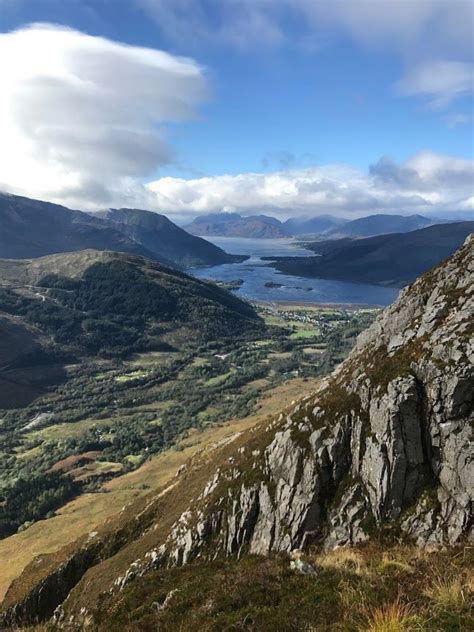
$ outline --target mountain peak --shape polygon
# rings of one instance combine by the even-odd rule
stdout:
[[[50,203],[12,195],[0,194],[0,257],[15,259],[39,257],[51,254],[89,249],[117,251],[144,256],[172,267],[188,267],[202,265],[211,265],[241,261],[244,257],[227,254],[220,248],[202,239],[192,236],[164,216],[147,210],[121,208],[95,213],[86,213]]]

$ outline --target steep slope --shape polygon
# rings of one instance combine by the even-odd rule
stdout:
[[[397,215],[375,214],[347,222],[341,227],[336,227],[326,233],[332,238],[353,237],[367,237],[391,233],[405,233],[424,228],[431,225],[436,222],[428,218],[420,215],[408,215],[410,216]]]
[[[263,215],[253,216],[242,216],[236,213],[216,213],[198,217],[184,229],[193,235],[212,236],[238,237],[249,238],[283,238],[287,235],[282,226],[281,222],[275,218]]]
[[[159,259],[164,258],[183,267],[214,265],[243,261],[246,257],[228,254],[218,247],[205,240],[190,234],[176,225],[163,215],[144,210],[121,208],[123,209],[112,209],[94,214],[102,219],[106,220],[127,237],[140,244]]]
[[[17,259],[39,257],[56,253],[75,251],[90,248],[123,252],[149,257],[171,266],[170,261],[148,250],[102,220],[80,211],[72,210],[62,206],[24,197],[0,193],[0,258]]]
[[[125,254],[87,250],[27,260],[0,260],[0,348],[3,352],[0,367],[0,382],[9,385],[0,395],[0,407],[27,402],[46,382],[55,381],[64,363],[96,356],[119,357],[138,351],[168,347],[176,336],[187,339],[190,344],[234,334],[235,328],[244,331],[261,326],[261,321],[251,307],[226,291],[150,260]]]
[[[44,556],[32,563],[10,589],[4,603],[7,621],[50,616],[57,605],[56,617],[66,629],[103,616],[126,607],[129,588],[158,568],[185,565],[196,559],[288,552],[317,545],[328,549],[376,538],[409,538],[419,544],[455,544],[473,536],[471,508],[474,486],[472,466],[474,377],[473,373],[474,241],[471,237],[451,258],[404,290],[398,300],[362,335],[350,357],[315,391],[277,416],[241,434],[211,454],[197,455],[163,492],[125,508],[118,519],[53,556]]]
[[[283,257],[273,258],[272,266],[284,273],[314,278],[323,278],[402,287],[453,253],[474,229],[474,222],[460,222],[433,226],[403,234],[399,233],[353,240],[347,238],[333,241],[315,242],[305,246],[322,256],[312,257]]]

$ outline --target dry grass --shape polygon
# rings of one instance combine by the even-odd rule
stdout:
[[[397,601],[396,602],[387,604],[381,607],[375,608],[371,611],[369,618],[366,624],[360,628],[360,632],[406,632],[418,630],[424,630],[417,616],[413,616],[412,609],[408,606]]]
[[[438,575],[433,579],[428,587],[424,589],[424,595],[432,602],[435,607],[450,611],[458,611],[463,609],[473,595],[469,585],[473,583],[472,576],[469,583],[462,577],[445,577]]]
[[[358,575],[367,574],[369,569],[367,564],[363,556],[359,550],[348,548],[340,548],[323,553],[317,556],[315,560],[318,565],[324,568],[335,570],[345,570],[353,572]]]
[[[379,571],[383,573],[401,572],[402,573],[412,573],[413,569],[410,563],[406,559],[402,559],[400,555],[385,552],[382,557],[379,567]]]

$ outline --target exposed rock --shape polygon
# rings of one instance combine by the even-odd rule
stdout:
[[[317,571],[314,566],[307,562],[298,558],[294,560],[291,560],[290,564],[290,568],[296,572],[305,575],[317,575]]]
[[[217,532],[226,554],[242,554],[246,546],[250,552],[262,554],[272,551],[289,551],[316,543],[331,547],[355,544],[368,538],[371,530],[397,523],[400,532],[413,537],[419,544],[438,543],[452,544],[469,535],[474,485],[472,458],[472,418],[474,385],[472,369],[472,341],[468,334],[473,314],[473,280],[472,241],[444,265],[403,291],[399,300],[385,311],[368,331],[361,335],[356,349],[313,398],[296,404],[290,414],[281,419],[258,464],[261,482],[250,487],[243,481],[241,487],[228,489],[225,498],[204,507],[208,528],[201,531],[209,542]],[[187,548],[179,556],[180,541],[170,537],[166,544],[176,560],[193,554]],[[204,544],[192,529],[186,543],[202,552]],[[426,507],[425,490],[433,490],[437,497],[436,506]],[[340,399],[329,407],[326,402],[336,393]]]

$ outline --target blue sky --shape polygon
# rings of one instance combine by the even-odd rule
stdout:
[[[241,0],[0,0],[0,32],[7,33],[37,22],[71,28],[83,34],[187,57],[199,68],[206,95],[191,98],[192,115],[176,118],[168,116],[153,122],[167,148],[141,170],[132,168],[133,174],[118,170],[116,179],[131,177],[141,184],[169,177],[179,180],[153,186],[157,196],[180,196],[181,202],[169,212],[246,209],[246,202],[226,188],[231,203],[225,205],[212,187],[210,196],[203,193],[202,178],[301,171],[338,164],[366,176],[370,167],[387,155],[399,169],[419,154],[452,157],[466,165],[473,157],[472,58],[469,19],[473,17],[471,0],[400,0],[397,7],[392,0],[311,0],[255,0],[254,4]],[[250,195],[248,207],[279,207],[278,200]],[[449,204],[464,204],[471,196],[464,178],[462,192],[452,194]],[[181,180],[200,182],[193,189],[186,183],[186,193],[177,187]],[[298,199],[293,203],[299,212],[312,203]],[[382,203],[372,207],[383,212],[391,205]],[[95,205],[93,197],[85,195],[83,203]],[[61,192],[50,191],[50,198],[61,199]],[[315,200],[315,212],[326,207]],[[85,177],[78,161],[78,178]],[[419,194],[410,189],[410,199]],[[424,201],[433,204],[433,197]]]

